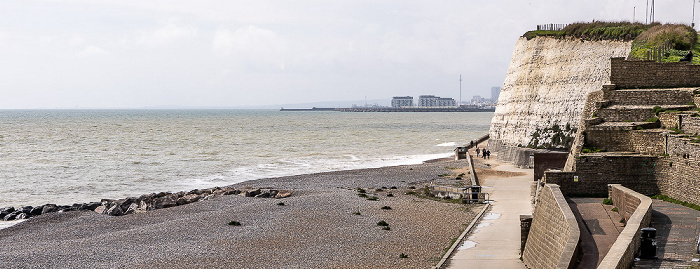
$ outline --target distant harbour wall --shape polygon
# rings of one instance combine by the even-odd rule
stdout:
[[[494,112],[496,108],[474,108],[452,107],[436,107],[432,108],[410,107],[401,108],[385,107],[370,107],[366,108],[362,107],[358,107],[356,108],[340,108],[334,109],[334,111],[347,112]]]

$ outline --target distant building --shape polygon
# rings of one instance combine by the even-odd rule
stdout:
[[[393,97],[392,101],[391,102],[391,106],[394,108],[408,107],[412,107],[413,105],[413,97],[409,96],[404,96],[402,97]]]
[[[457,101],[452,98],[439,98],[436,106],[441,107],[453,107],[457,106]]]
[[[493,103],[497,103],[498,102],[498,98],[500,94],[501,88],[499,87],[492,87],[491,90],[491,99]]]
[[[471,101],[473,104],[477,104],[484,103],[485,100],[480,95],[477,95],[473,96],[473,97]]]
[[[437,96],[431,95],[421,95],[420,97],[419,95],[418,106],[421,107],[455,107],[457,106],[457,102],[452,98],[442,98]]]

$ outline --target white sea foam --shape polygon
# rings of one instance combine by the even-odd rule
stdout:
[[[26,220],[24,219],[22,220],[4,221],[0,221],[0,229],[3,229],[8,228],[15,225],[20,223]]]
[[[444,143],[436,145],[438,147],[454,147],[458,144],[455,142],[447,142],[445,143]]]

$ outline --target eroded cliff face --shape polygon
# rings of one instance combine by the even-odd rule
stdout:
[[[603,84],[610,84],[610,57],[627,57],[631,48],[631,42],[566,40],[544,37],[539,37],[529,40],[521,37],[516,44],[508,71],[499,97],[498,104],[493,117],[490,130],[490,140],[510,146],[529,146],[539,147],[551,145],[561,145],[576,132],[588,93],[601,89]]]

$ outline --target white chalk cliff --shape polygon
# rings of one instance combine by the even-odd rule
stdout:
[[[529,40],[521,36],[516,44],[508,71],[498,100],[498,104],[491,122],[490,138],[511,146],[526,146],[531,142],[533,133],[557,125],[563,127],[569,124],[572,129],[578,127],[587,94],[601,89],[603,84],[610,84],[610,57],[627,57],[631,49],[631,42],[609,41],[587,41],[539,37]]]

